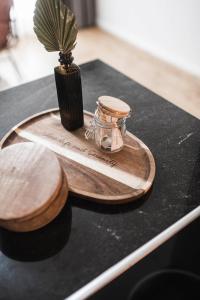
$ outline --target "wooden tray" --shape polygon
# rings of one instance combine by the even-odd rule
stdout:
[[[112,204],[129,202],[138,198],[145,194],[150,188],[153,182],[155,174],[155,162],[152,154],[146,145],[135,136],[128,132],[125,138],[125,145],[122,151],[117,153],[109,154],[101,152],[95,145],[93,141],[87,141],[84,136],[85,130],[90,124],[93,115],[85,110],[84,117],[85,128],[70,132],[66,131],[61,125],[59,112],[57,108],[33,115],[16,126],[1,140],[0,147],[3,148],[11,144],[27,141],[37,142],[47,147],[56,153],[67,176],[70,192],[93,201]]]

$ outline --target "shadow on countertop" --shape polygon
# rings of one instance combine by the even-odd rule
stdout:
[[[82,199],[75,195],[71,195],[70,198],[71,205],[79,208],[92,211],[103,214],[122,214],[132,210],[134,210],[138,208],[144,204],[144,202],[146,202],[150,196],[153,190],[153,185],[150,190],[143,196],[131,202],[123,204],[107,204],[94,202],[91,200],[86,199]]]
[[[121,214],[139,208],[148,199],[152,191],[152,187],[149,192],[142,197],[130,203],[124,204],[111,205],[93,202],[86,199],[82,199],[75,196],[70,195],[66,205],[58,216],[50,223],[44,227],[34,231],[28,232],[14,232],[0,227],[0,249],[5,256],[18,261],[29,262],[41,261],[57,254],[67,243],[71,232],[72,214],[72,206],[87,210],[94,211],[103,214]]]
[[[62,210],[60,214],[50,223],[44,227],[34,231],[30,232],[14,232],[1,228],[0,229],[0,249],[4,255],[10,258],[20,261],[38,261],[46,259],[58,253],[66,244],[69,238],[71,230],[72,215],[72,211],[71,206],[68,202]]]

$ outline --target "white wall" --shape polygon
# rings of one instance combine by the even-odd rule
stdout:
[[[33,15],[35,7],[36,0],[14,0],[14,11],[16,16],[17,24],[16,22],[17,26],[18,34],[21,36],[27,35],[31,35],[34,33],[33,28]]]
[[[187,71],[200,76],[200,0],[97,0],[97,24],[105,30],[110,32],[147,51]]]

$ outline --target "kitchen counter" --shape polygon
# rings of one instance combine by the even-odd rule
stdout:
[[[82,199],[70,197],[67,205],[61,214],[50,224],[44,228],[31,233],[20,234],[8,232],[2,228],[0,234],[1,247],[0,264],[0,299],[45,299],[54,300],[67,298],[80,300],[84,299],[118,276],[200,215],[199,205],[200,201],[200,127],[199,120],[100,61],[96,60],[81,66],[84,103],[84,109],[94,112],[96,105],[97,98],[102,95],[109,95],[126,100],[133,110],[135,116],[127,121],[128,130],[133,133],[145,143],[153,153],[156,164],[156,177],[152,188],[147,195],[130,204],[115,206],[109,206],[93,203]],[[0,93],[0,138],[13,126],[32,114],[57,106],[56,90],[53,76],[49,76]]]

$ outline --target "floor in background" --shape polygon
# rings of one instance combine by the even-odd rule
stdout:
[[[109,64],[156,93],[190,113],[199,118],[200,118],[200,79],[174,67],[119,39],[97,28],[83,29],[79,33],[77,46],[73,54],[75,58],[75,63],[80,64],[98,58]],[[33,35],[22,39],[19,43],[17,47],[11,50],[12,56],[16,62],[21,74],[20,79],[10,60],[7,52],[1,52],[0,57],[0,90],[4,89],[51,74],[54,67],[57,65],[58,53],[47,53]]]

